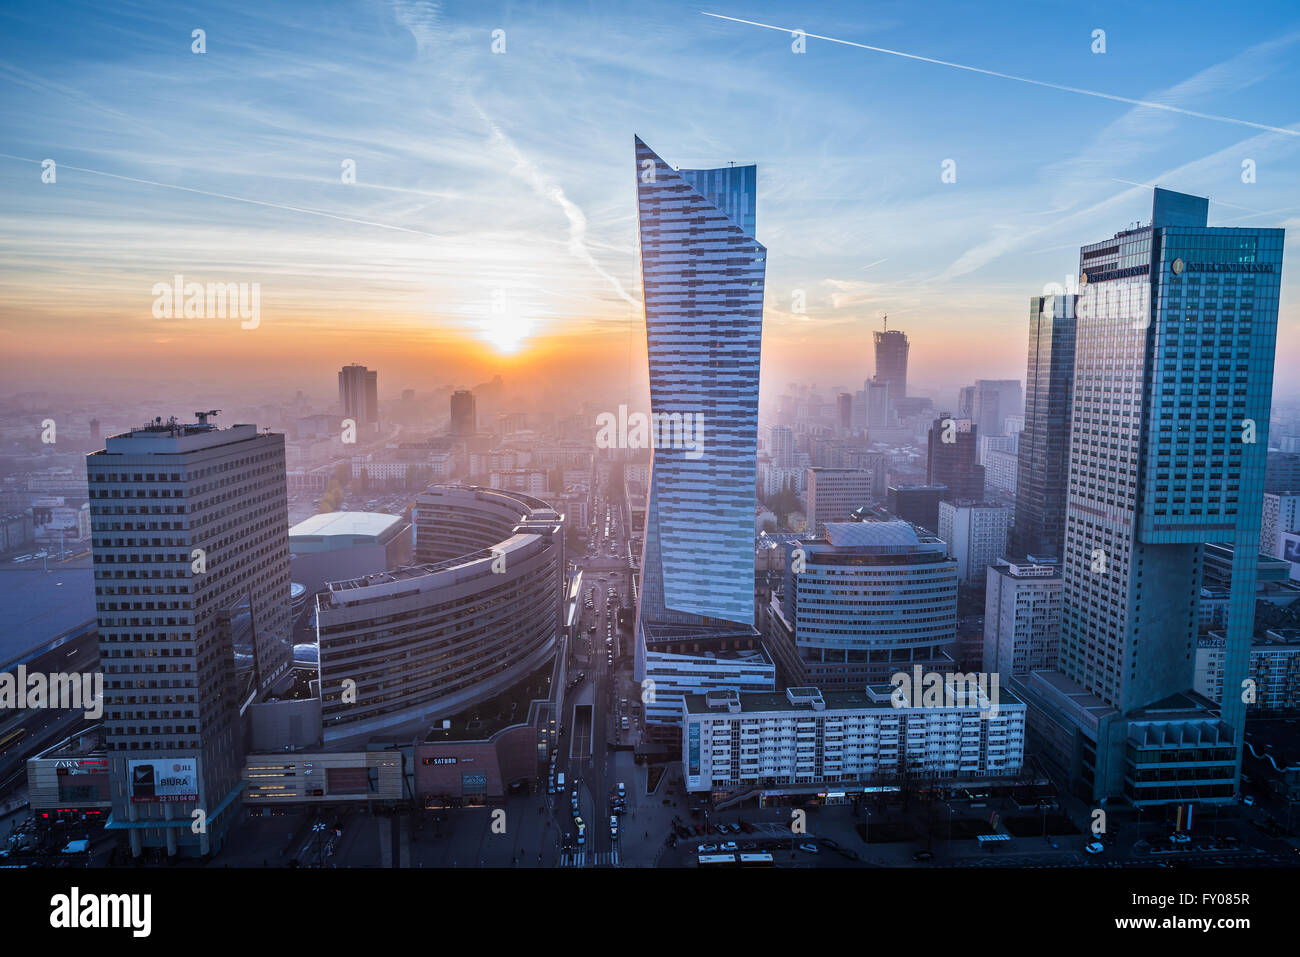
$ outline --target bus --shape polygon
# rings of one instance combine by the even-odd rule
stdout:
[[[698,867],[719,867],[735,865],[737,863],[735,854],[731,853],[724,854],[698,854]]]
[[[741,867],[770,867],[774,866],[773,854],[767,852],[750,852],[739,854],[739,863]]]

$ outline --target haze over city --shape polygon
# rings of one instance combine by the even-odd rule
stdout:
[[[921,941],[929,927],[1069,943],[1124,929],[1287,930],[1286,872],[1300,864],[1300,289],[1295,262],[1300,224],[1300,12],[1292,5],[886,2],[361,0],[72,3],[0,9],[0,878],[5,940],[78,928],[186,945],[259,930],[381,947],[376,927],[437,933],[429,899],[470,927],[480,914],[560,903],[578,930],[638,928],[667,889],[692,917],[662,932],[678,945],[752,911],[790,880],[789,924]],[[717,870],[707,897],[677,889],[675,870]],[[496,943],[527,922],[492,922]],[[759,893],[736,869],[768,871]]]

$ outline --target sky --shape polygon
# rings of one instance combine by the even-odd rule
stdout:
[[[634,133],[674,166],[758,165],[757,237],[768,249],[763,371],[765,395],[794,378],[856,388],[874,372],[870,333],[887,321],[911,337],[910,391],[944,398],[973,379],[1024,377],[1029,298],[1069,282],[1080,247],[1150,217],[1151,184],[1210,197],[1210,225],[1286,227],[1276,398],[1295,396],[1300,248],[1300,10],[1292,3],[1252,3],[1249,16],[1226,16],[1218,3],[1031,4],[763,2],[519,3],[376,0],[291,4],[51,3],[0,10],[0,391],[84,386],[148,389],[201,378],[240,387],[318,380],[328,392],[338,366],[354,360],[380,370],[381,392],[481,381],[495,374],[645,386],[644,333],[636,243]],[[254,329],[233,318],[155,317],[155,284],[188,281],[258,284],[260,313]]]

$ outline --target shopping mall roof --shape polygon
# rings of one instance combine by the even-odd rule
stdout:
[[[365,544],[386,543],[406,523],[401,516],[384,513],[349,511],[318,513],[290,528],[289,533],[291,549],[295,551],[319,551]]]

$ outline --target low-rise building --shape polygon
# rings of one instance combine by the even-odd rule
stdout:
[[[741,694],[730,690],[685,696],[681,703],[683,724],[682,759],[688,791],[722,795],[750,789],[781,789],[782,793],[812,792],[828,785],[843,790],[858,785],[894,783],[913,775],[956,783],[1014,776],[1023,765],[1026,706],[1004,690],[975,700],[935,706],[897,706],[894,687],[885,684],[854,691],[822,692],[815,687],[788,688],[784,694]]]

